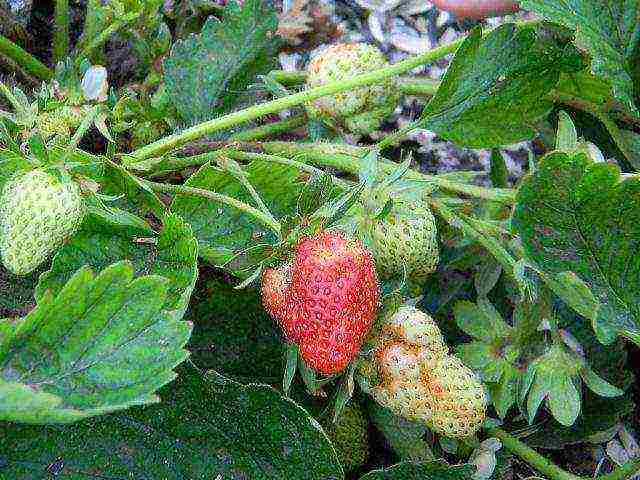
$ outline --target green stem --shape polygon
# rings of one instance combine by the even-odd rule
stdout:
[[[54,72],[36,58],[14,43],[9,40],[0,34],[0,53],[11,60],[23,70],[27,73],[36,77],[44,81],[51,79]]]
[[[439,81],[426,78],[405,77],[399,79],[398,85],[402,93],[406,95],[421,96],[433,96],[439,87],[440,83]],[[284,86],[297,86],[306,83],[307,73],[304,71],[290,71],[274,70],[269,73],[269,76]]]
[[[403,94],[415,96],[434,96],[436,93],[440,85],[440,81],[419,77],[407,77],[400,80],[399,87]]]
[[[230,149],[226,149],[219,152],[221,152],[237,161],[254,161],[254,160],[271,162],[294,167],[310,174],[320,175],[324,173],[324,171],[306,163],[301,162],[283,157],[279,156],[266,154],[246,152]],[[332,176],[333,181],[338,184],[347,187],[351,186],[349,183],[336,177]]]
[[[57,63],[65,59],[68,54],[69,48],[69,4],[68,0],[56,0],[55,7],[55,19],[53,45],[53,55],[54,63]]]
[[[153,182],[140,178],[138,179],[153,190],[159,192],[188,195],[202,197],[212,200],[216,202],[231,206],[242,211],[247,214],[252,216],[264,225],[272,230],[279,236],[281,231],[280,224],[268,215],[258,209],[231,197],[208,190],[182,185],[175,185]]]
[[[300,114],[281,121],[266,124],[244,131],[239,132],[230,136],[229,141],[241,141],[245,142],[258,140],[269,137],[281,134],[302,126],[306,124],[307,120],[306,115]]]
[[[336,168],[355,175],[359,173],[361,166],[361,159],[369,152],[368,148],[334,144],[302,144],[286,142],[264,142],[256,145],[264,152],[279,155],[296,157],[304,161],[320,166]],[[430,175],[422,174],[413,170],[409,170],[406,175],[407,179],[432,183],[446,190],[478,198],[497,201],[508,204],[515,203],[515,191],[511,189],[497,188],[488,188],[456,182],[437,175]],[[388,160],[381,159],[379,164],[383,173],[390,174],[397,168],[397,164]]]
[[[416,56],[379,70],[358,75],[348,80],[332,82],[315,88],[309,89],[235,112],[214,119],[194,126],[179,133],[168,136],[135,151],[132,155],[142,159],[158,156],[168,151],[179,147],[189,142],[218,131],[314,100],[318,98],[354,89],[363,86],[381,83],[387,78],[399,75],[426,63],[434,61],[454,52],[463,40],[461,39],[434,49],[421,55]]]
[[[487,430],[489,436],[497,438],[501,441],[504,448],[522,459],[534,468],[548,477],[552,480],[593,480],[590,478],[577,476],[567,472],[548,460],[512,435],[498,428],[491,428]],[[609,474],[598,476],[595,480],[626,480],[640,472],[640,457],[626,463]]]
[[[99,48],[115,33],[130,22],[136,19],[141,14],[138,12],[126,14],[121,20],[116,21],[108,27],[100,32],[77,56],[76,60],[77,64],[86,58],[90,58],[94,51]]]

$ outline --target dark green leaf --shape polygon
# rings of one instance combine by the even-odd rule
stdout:
[[[503,155],[499,149],[493,149],[490,158],[490,177],[493,187],[506,188],[508,185],[509,174]]]
[[[344,476],[333,448],[317,422],[303,409],[268,386],[258,385],[243,386],[212,372],[204,378],[190,372],[182,374],[177,382],[161,391],[162,403],[65,426],[34,427],[0,423],[0,477],[16,479],[51,479],[51,465],[57,465],[55,477],[64,480],[147,478],[170,480],[240,478],[255,480],[281,479],[300,480],[342,480]]]
[[[133,268],[126,261],[110,266],[94,277],[89,267],[82,267],[55,296],[48,294],[41,298],[36,308],[18,323],[13,335],[0,346],[0,419],[28,423],[65,423],[108,412],[157,401],[153,392],[175,378],[173,368],[187,357],[188,353],[183,348],[189,337],[192,326],[180,320],[182,314],[162,308],[174,300],[168,298],[170,283],[167,279],[153,275],[134,278]]]
[[[360,480],[469,480],[476,470],[474,466],[470,465],[464,465],[450,466],[438,461],[433,462],[413,463],[406,462],[395,465],[385,469],[377,470],[372,471],[361,477]]]
[[[611,343],[617,335],[623,335],[640,344],[640,308],[637,300],[640,296],[640,257],[636,254],[640,244],[640,179],[634,177],[621,181],[619,169],[612,165],[592,162],[583,154],[571,156],[561,153],[551,153],[541,160],[536,173],[522,181],[512,223],[521,236],[526,256],[544,272],[550,274],[572,271],[590,287],[601,305],[593,319],[596,333],[601,341]]]
[[[411,422],[401,417],[396,415],[388,409],[373,401],[368,401],[368,410],[371,420],[382,433],[393,451],[404,461],[412,461],[416,462],[420,461],[433,460],[434,456],[427,442],[422,438],[429,429],[424,425],[416,422]]]
[[[576,30],[576,45],[592,55],[592,69],[594,73],[611,82],[617,99],[631,112],[637,114],[638,110],[633,100],[634,90],[632,75],[634,49],[640,40],[638,33],[640,26],[640,17],[638,13],[640,6],[639,0],[522,0],[520,3],[523,9],[533,11],[548,20]]]
[[[17,276],[6,270],[0,262],[0,319],[7,317],[21,317],[27,314],[35,305],[35,301],[33,295],[38,279],[38,271],[28,276]]]
[[[259,292],[252,289],[234,290],[233,286],[221,280],[213,278],[198,286],[185,319],[192,322],[194,327],[189,346],[192,361],[202,369],[214,369],[228,376],[242,380],[279,384],[283,374],[283,355],[285,348],[277,327],[262,306]]]
[[[225,9],[220,20],[210,16],[199,34],[177,42],[173,47],[170,55],[164,62],[165,79],[167,90],[179,114],[186,123],[192,124],[211,119],[231,110],[239,96],[259,74],[266,74],[271,69],[277,53],[278,40],[275,34],[278,24],[277,15],[268,2],[261,0],[245,0],[241,8],[236,2],[230,2]]]
[[[549,41],[538,37],[536,30],[532,28],[518,28],[511,23],[499,27],[483,38],[480,29],[474,30],[459,48],[436,94],[422,113],[420,125],[462,145],[477,148],[487,148],[510,144],[533,137],[536,132],[532,127],[532,123],[550,112],[551,104],[545,96],[555,85],[559,77],[561,50]]]

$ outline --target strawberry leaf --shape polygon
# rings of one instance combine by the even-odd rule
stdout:
[[[4,337],[0,349],[0,419],[28,423],[66,423],[128,407],[158,401],[153,392],[174,378],[173,368],[187,357],[188,353],[183,348],[189,337],[191,325],[180,321],[181,315],[163,308],[168,302],[169,280],[153,275],[135,278],[132,266],[124,261],[113,265],[94,276],[89,267],[79,269],[55,296],[49,292],[41,298],[36,308],[15,325],[12,332]]]
[[[235,1],[231,1],[224,10],[220,20],[210,17],[206,22],[200,34],[175,43],[169,56],[164,62],[164,69],[167,91],[183,120],[189,124],[193,124],[213,118],[231,110],[239,96],[259,74],[266,74],[271,68],[277,53],[278,40],[275,34],[278,24],[278,20],[275,12],[265,0],[246,0],[241,7]]]
[[[406,462],[397,464],[390,467],[372,471],[361,477],[360,480],[423,480],[427,479],[432,480],[465,480],[470,478],[474,474],[476,470],[475,466],[469,465],[461,465],[451,466],[439,461],[434,461],[430,462],[414,463]]]
[[[189,226],[177,215],[170,215],[165,220],[164,228],[157,237],[146,237],[148,232],[142,231],[135,235],[128,228],[121,231],[114,230],[113,226],[99,217],[94,217],[83,225],[82,229],[58,252],[54,259],[50,270],[41,276],[36,292],[36,299],[41,300],[49,292],[55,295],[62,289],[77,269],[87,265],[97,271],[121,260],[128,260],[138,274],[159,275],[169,280],[167,302],[164,308],[183,312],[186,308],[197,277],[197,244]]]
[[[0,474],[5,478],[39,478],[54,469],[61,478],[151,478],[168,480],[240,478],[264,480],[277,478],[295,480],[338,480],[344,478],[336,453],[317,422],[302,408],[267,385],[240,385],[212,371],[203,377],[189,370],[182,373],[177,381],[161,391],[162,404],[134,408],[114,414],[73,424],[38,427],[0,423]]]
[[[198,367],[206,370],[215,368],[220,373],[240,381],[258,381],[271,384],[279,383],[283,370],[280,361],[285,347],[274,323],[262,306],[259,292],[250,289],[236,290],[226,282],[212,278],[203,283],[195,292],[185,319],[194,323],[194,329],[188,347],[192,353],[190,358]]]
[[[428,429],[425,425],[416,422],[412,422],[394,414],[391,410],[381,406],[376,402],[371,401],[368,405],[368,412],[371,420],[379,431],[382,433],[393,451],[404,461],[412,461],[416,462],[421,461],[433,460],[434,456],[428,444],[423,438]]]
[[[274,234],[251,216],[233,207],[217,203],[205,198],[176,194],[170,210],[179,214],[190,224],[199,243],[201,257],[213,265],[223,267],[238,254],[256,243],[267,244],[275,244],[277,240]],[[302,186],[299,171],[292,167],[265,162],[255,161],[245,167],[247,178],[262,198],[276,218],[295,213],[297,202]],[[253,205],[253,199],[237,180],[230,175],[207,164],[189,178],[185,185],[206,189],[230,196]]]
[[[634,177],[621,181],[619,168],[610,164],[594,163],[582,154],[570,156],[563,153],[551,153],[541,160],[536,172],[524,179],[517,196],[517,203],[513,217],[513,225],[521,237],[527,259],[544,272],[551,275],[571,271],[590,287],[601,307],[590,312],[581,307],[580,313],[589,314],[599,341],[611,344],[617,335],[622,335],[640,344],[640,308],[636,300],[640,295],[640,259],[636,254],[640,237],[640,179]],[[585,306],[593,303],[586,296],[576,303]],[[577,285],[570,290],[584,293],[584,288]]]
[[[612,84],[616,98],[631,112],[638,115],[638,109],[633,100],[634,94],[633,72],[634,52],[638,47],[640,40],[638,33],[640,26],[638,11],[640,4],[639,0],[521,0],[521,8],[535,12],[545,19],[576,30],[575,42],[578,47],[587,51],[592,57],[592,72]]]
[[[533,122],[547,114],[553,106],[545,97],[558,81],[561,65],[562,50],[538,36],[533,28],[520,29],[511,23],[500,27],[483,37],[480,29],[474,30],[459,48],[437,92],[422,113],[420,125],[450,140],[465,146],[477,148],[488,148],[511,144],[534,136],[536,132],[532,126]]]

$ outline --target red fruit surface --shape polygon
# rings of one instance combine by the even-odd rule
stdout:
[[[288,340],[298,344],[303,359],[308,366],[322,374],[331,374],[343,370],[357,354],[375,318],[378,305],[379,291],[374,262],[371,254],[360,241],[349,239],[339,232],[323,232],[315,236],[302,239],[295,248],[293,261],[285,274],[281,269],[265,271],[262,279],[263,291],[263,302],[267,310],[281,326]]]

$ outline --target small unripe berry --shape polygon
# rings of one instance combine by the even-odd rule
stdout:
[[[305,106],[310,117],[340,126],[351,132],[366,135],[377,130],[384,119],[394,111],[399,101],[399,92],[396,82],[392,77],[380,84],[360,87],[355,89],[330,96],[325,96],[307,103]],[[388,62],[382,53],[374,46],[362,43],[354,44],[338,44],[327,48],[312,59],[308,67],[307,87],[312,88],[332,82],[349,80],[360,74],[377,70],[388,66]]]

